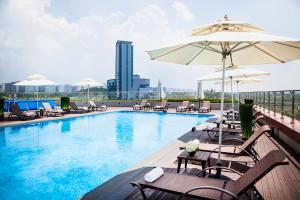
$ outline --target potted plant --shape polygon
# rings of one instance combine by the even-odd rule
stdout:
[[[246,99],[245,98],[244,103],[240,104],[239,110],[240,114],[241,127],[242,131],[242,139],[246,140],[247,139],[252,135],[252,127],[253,109],[253,100],[251,99]]]
[[[4,98],[0,98],[0,121],[3,121],[4,119]]]
[[[71,112],[70,111],[70,98],[68,97],[61,97],[61,109],[65,111],[67,113]]]
[[[195,154],[199,148],[199,140],[195,139],[195,140],[187,142],[186,146],[185,148],[189,155],[191,156],[195,155]]]

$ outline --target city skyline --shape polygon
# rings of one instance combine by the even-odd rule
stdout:
[[[300,27],[292,25],[297,23],[300,18],[299,10],[300,2],[292,0],[271,2],[267,1],[238,2],[230,1],[216,3],[216,1],[206,2],[204,7],[213,7],[216,12],[210,12],[202,9],[202,13],[198,11],[204,4],[198,1],[172,1],[168,2],[154,1],[134,1],[130,4],[123,5],[121,1],[114,1],[109,4],[98,1],[88,1],[89,3],[81,1],[69,1],[45,0],[30,0],[26,1],[10,0],[0,1],[0,68],[2,72],[0,76],[0,82],[8,82],[26,79],[28,75],[37,73],[63,84],[75,82],[83,78],[90,77],[103,82],[114,76],[115,60],[114,49],[116,40],[128,40],[133,41],[136,47],[134,53],[135,72],[151,79],[151,85],[155,85],[159,78],[166,87],[196,89],[196,79],[211,72],[215,69],[207,66],[200,67],[196,66],[190,67],[155,62],[151,61],[145,52],[145,50],[164,45],[170,41],[177,40],[189,36],[192,28],[209,23],[221,18],[226,14],[234,20],[252,22],[265,29],[267,33],[299,38],[300,32]],[[250,67],[271,72],[271,76],[264,77],[259,89],[264,90],[299,89],[300,81],[297,77],[300,71],[300,61],[295,61],[287,64]],[[203,83],[204,89],[212,88],[219,90],[218,86],[212,83]],[[257,90],[257,85],[244,85],[240,90]],[[278,83],[283,74],[287,78]],[[268,12],[264,11],[267,3],[269,7]],[[278,16],[277,9],[282,10]]]

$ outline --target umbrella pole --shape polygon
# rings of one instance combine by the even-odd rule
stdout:
[[[239,109],[240,100],[239,89],[239,81],[235,82],[237,83],[237,89],[238,103],[238,111]]]
[[[219,140],[218,145],[219,143],[218,153],[218,157],[217,166],[222,166],[221,159],[221,153],[222,137],[222,132],[223,120],[223,116],[224,100],[224,85],[225,69],[225,63],[226,55],[223,55],[223,60],[222,58],[223,63],[222,74],[222,86],[221,103],[221,108],[220,119],[219,136]],[[219,177],[221,176],[221,169],[217,169],[216,176]]]
[[[234,126],[235,116],[234,110],[235,111],[234,107],[234,103],[233,88],[233,78],[234,77],[230,76],[231,84],[231,91],[232,105],[233,117],[232,121],[232,125]]]
[[[36,110],[38,110],[38,101],[39,97],[38,90],[38,86],[36,86],[37,94],[37,105],[36,103],[37,107]]]
[[[88,92],[87,90],[88,94],[88,102],[89,100],[89,96],[90,98],[89,91],[89,84],[88,86]]]

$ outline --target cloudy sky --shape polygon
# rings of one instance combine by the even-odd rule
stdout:
[[[151,0],[112,0],[108,1],[100,0],[0,0],[0,82],[20,80],[33,73],[38,73],[60,83],[71,83],[87,77],[93,78],[103,83],[107,80],[114,77],[115,53],[115,46],[116,40],[132,40],[134,45],[134,72],[151,79],[151,85],[156,85],[159,78],[165,87],[188,88],[196,88],[196,79],[215,70],[207,66],[195,66],[187,67],[150,61],[144,50],[189,36],[193,27],[210,23],[221,18],[226,14],[232,19],[243,21],[252,22],[263,28],[267,33],[291,37],[300,38],[300,0],[263,0],[240,1],[232,0],[223,1],[215,0],[171,0],[165,1]],[[249,90],[300,89],[300,60],[285,64],[279,65],[250,66],[254,68],[267,71],[273,74],[268,77],[263,77],[264,82],[258,85],[243,86],[242,90]],[[204,84],[204,88],[214,87],[218,89],[218,85]]]

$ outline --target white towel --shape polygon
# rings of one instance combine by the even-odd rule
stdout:
[[[164,174],[163,169],[161,167],[157,167],[151,170],[151,171],[144,175],[144,179],[146,182],[150,182],[150,183],[155,181],[156,180]]]

